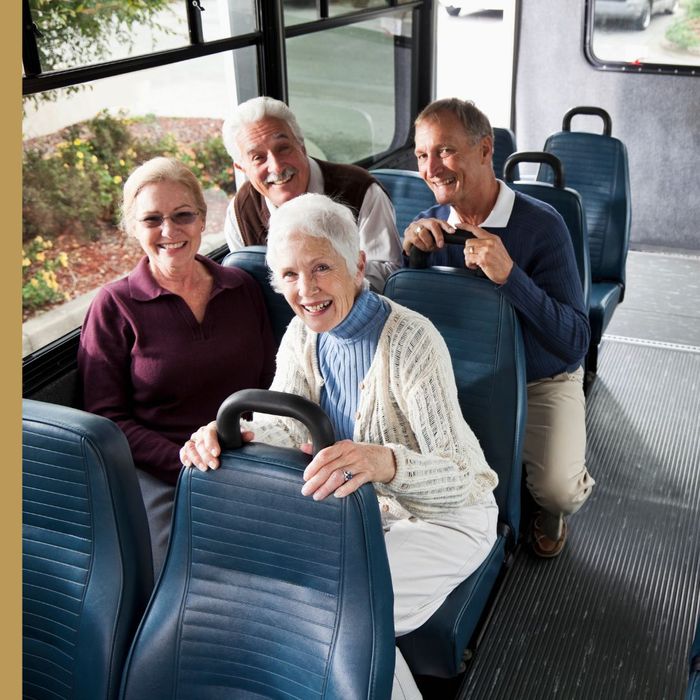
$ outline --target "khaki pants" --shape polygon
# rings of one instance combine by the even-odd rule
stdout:
[[[587,471],[585,463],[586,438],[585,415],[585,398],[583,392],[583,369],[579,368],[576,372],[559,374],[554,377],[536,381],[527,385],[528,396],[526,433],[523,450],[527,486],[534,500],[543,510],[545,515],[543,526],[547,535],[553,539],[559,539],[564,517],[574,513],[580,508],[590,495],[594,481]]]

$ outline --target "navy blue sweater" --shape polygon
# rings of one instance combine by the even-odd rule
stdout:
[[[505,247],[514,262],[514,266],[506,282],[498,287],[499,292],[514,306],[520,321],[525,348],[527,382],[555,375],[565,371],[571,372],[579,367],[587,351],[590,337],[590,329],[574,253],[568,230],[562,218],[554,208],[527,195],[515,192],[515,201],[507,227],[498,230]],[[465,267],[463,246],[448,245],[429,256],[428,264],[455,267]],[[436,205],[418,214],[417,218],[435,218],[447,221],[450,213],[450,205]]]

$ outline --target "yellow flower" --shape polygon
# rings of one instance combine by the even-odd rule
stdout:
[[[73,141],[73,145],[75,146],[79,146],[82,144],[82,140],[79,138],[75,138]]]
[[[66,253],[65,252],[61,252],[58,257],[57,259],[60,265],[64,268],[68,266],[68,257]]]
[[[47,270],[42,270],[40,274],[44,282],[48,284],[51,280],[51,278]]]
[[[31,261],[27,258],[25,256],[22,260],[22,266],[23,268],[27,267],[31,265]]]
[[[97,163],[98,161],[98,160],[97,156],[93,155],[92,155],[90,160],[91,160],[92,163]]]
[[[119,163],[121,166],[125,166],[125,160],[120,158]]]
[[[78,151],[76,154],[76,156],[79,160],[83,160],[84,158],[84,154],[82,151]]]
[[[36,278],[32,278],[30,281],[31,286],[35,288],[39,287],[39,283],[37,279]]]
[[[49,240],[45,242],[44,247],[47,249],[51,249],[53,246],[53,242]]]
[[[113,182],[116,184],[120,184],[122,181],[122,177],[118,175],[117,175],[113,177]]]
[[[61,141],[55,146],[59,149],[63,150],[69,146],[68,142],[65,141]]]
[[[44,241],[43,237],[39,235],[38,235],[34,238],[34,242],[38,244],[42,244]]]
[[[44,262],[45,260],[45,253],[43,252],[38,252],[36,255],[36,260],[40,262]]]
[[[78,161],[75,166],[77,170],[81,171],[84,170],[84,166],[82,161]]]

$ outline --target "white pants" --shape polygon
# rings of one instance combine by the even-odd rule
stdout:
[[[466,507],[441,517],[424,520],[413,518],[395,521],[386,526],[385,537],[394,593],[394,616],[396,637],[414,631],[430,618],[452,591],[481,565],[495,542],[498,510],[492,494],[485,503]],[[413,700],[421,697],[405,661],[397,648],[392,700]]]

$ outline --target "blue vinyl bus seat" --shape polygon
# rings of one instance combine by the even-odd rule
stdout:
[[[504,168],[504,179],[513,190],[529,195],[554,207],[564,219],[571,237],[582,287],[586,309],[590,308],[591,278],[591,270],[586,219],[582,201],[578,192],[565,186],[565,177],[561,163],[554,155],[543,152],[516,152],[507,159]],[[517,181],[514,170],[521,162],[536,162],[548,164],[554,171],[553,184],[534,181]]]
[[[394,206],[399,237],[403,239],[404,231],[418,213],[432,206],[436,203],[432,192],[417,171],[396,169],[377,169],[370,172],[379,181],[387,192]]]
[[[347,498],[316,501],[301,494],[302,474],[311,457],[300,451],[257,443],[240,445],[239,413],[248,409],[300,418],[311,430],[313,445],[319,448],[334,441],[331,423],[320,407],[300,397],[259,390],[246,390],[230,396],[216,417],[223,449],[220,469],[206,473],[184,468],[178,484],[171,538],[163,570],[129,656],[122,686],[123,700],[254,698],[389,700],[391,693],[395,655],[392,587],[377,500],[372,486],[367,483]]]
[[[25,399],[23,411],[23,698],[63,698],[67,700],[110,700],[117,697],[122,670],[130,644],[153,587],[152,561],[147,519],[128,443],[120,429],[110,420],[72,408]]]
[[[451,355],[463,415],[479,440],[490,466],[498,473],[499,481],[495,494],[499,509],[499,531],[495,545],[486,560],[476,572],[453,591],[431,619],[415,631],[399,638],[397,642],[413,674],[452,678],[464,669],[463,654],[471,639],[501,572],[508,554],[517,539],[519,529],[522,467],[521,455],[526,415],[525,361],[519,324],[514,311],[489,280],[475,277],[470,271],[444,268],[401,269],[390,276],[385,287],[385,296],[430,318],[445,340]]]
[[[695,636],[690,651],[690,673],[686,696],[686,700],[700,700],[700,619],[696,627]]]
[[[594,373],[597,369],[598,346],[618,304],[623,301],[625,289],[625,269],[629,243],[631,219],[631,203],[628,158],[625,144],[611,136],[611,119],[606,111],[596,107],[576,107],[567,112],[563,120],[562,131],[551,135],[546,141],[544,150],[557,156],[563,165],[568,186],[580,193],[585,210],[590,253],[592,282],[590,301],[591,342],[587,360],[587,369]],[[571,131],[571,119],[577,115],[596,115],[603,120],[603,134]],[[553,176],[550,169],[541,166],[537,180],[552,182]]]
[[[289,323],[293,317],[294,313],[282,294],[275,292],[270,285],[268,268],[265,261],[266,246],[250,246],[228,253],[221,264],[230,267],[239,267],[247,272],[258,281],[262,289],[276,343],[278,346]]]
[[[516,151],[516,143],[515,136],[512,130],[505,128],[493,127],[494,141],[493,166],[496,177],[503,180],[505,164],[509,156]],[[516,165],[512,173],[512,178],[517,181],[520,178],[519,171]]]

